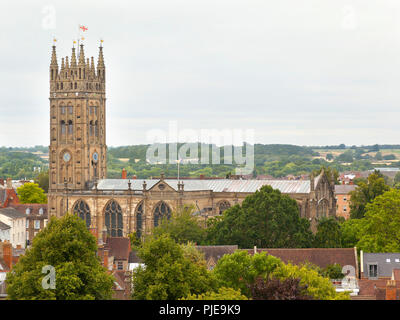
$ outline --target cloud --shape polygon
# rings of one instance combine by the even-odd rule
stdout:
[[[146,129],[164,127],[168,121],[177,119],[186,127],[198,130],[203,128],[242,127],[254,129],[256,133],[255,140],[260,143],[293,143],[304,145],[393,143],[399,140],[400,134],[394,119],[398,119],[399,93],[400,23],[397,18],[400,8],[398,1],[346,0],[331,1],[307,0],[300,1],[224,0],[172,0],[120,1],[35,1],[3,2],[0,12],[0,39],[2,43],[0,62],[2,73],[0,80],[0,145],[49,144],[48,70],[52,37],[56,35],[58,59],[71,53],[72,40],[78,36],[78,23],[89,26],[85,51],[87,56],[97,57],[99,39],[104,38],[104,51],[107,70],[107,145],[146,143]],[[29,138],[21,128],[31,128]]]

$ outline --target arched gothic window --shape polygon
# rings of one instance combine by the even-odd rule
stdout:
[[[165,202],[161,201],[156,206],[154,210],[154,227],[157,227],[163,218],[165,218],[170,219],[171,215],[171,210],[167,204]]]
[[[108,235],[110,235],[113,237],[122,237],[123,235],[123,222],[122,211],[120,206],[116,201],[112,200],[106,205],[105,212],[105,224],[107,231]]]
[[[143,221],[144,209],[143,202],[140,202],[136,209],[136,236],[137,238],[141,238],[142,234],[142,230],[143,226],[142,227]]]
[[[91,219],[90,210],[88,205],[85,201],[79,200],[78,200],[74,206],[73,209],[73,213],[78,216],[86,222],[87,229],[88,228],[89,228],[91,224]]]
[[[72,134],[73,132],[73,124],[72,120],[69,120],[68,123],[68,134]]]
[[[224,200],[221,201],[217,204],[218,214],[220,214],[220,215],[227,209],[231,207],[230,203],[228,201]]]
[[[61,124],[61,134],[65,134],[66,130],[66,124],[64,120],[62,120],[60,124]]]

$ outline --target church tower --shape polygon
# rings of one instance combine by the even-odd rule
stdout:
[[[105,105],[106,100],[105,91],[105,68],[102,45],[100,45],[96,69],[93,57],[85,59],[84,45],[80,45],[79,52],[73,46],[71,58],[67,57],[61,59],[61,66],[58,65],[55,46],[52,47],[52,54],[50,66],[50,135],[49,158],[49,208],[57,206],[51,203],[52,195],[62,193],[66,190],[71,191],[87,190],[92,186],[95,180],[106,178],[106,148]]]

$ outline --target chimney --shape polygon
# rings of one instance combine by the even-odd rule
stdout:
[[[6,188],[8,189],[12,189],[13,188],[12,185],[12,179],[11,178],[7,178],[6,183],[7,184]]]
[[[104,267],[108,270],[109,266],[108,263],[109,265],[109,261],[108,257],[109,259],[108,253],[109,255],[108,249],[104,249],[103,254],[103,263]]]
[[[396,296],[397,291],[396,286],[396,281],[394,280],[388,280],[386,284],[386,293],[385,300],[397,300],[397,294]]]
[[[12,268],[12,246],[10,242],[6,241],[4,241],[3,244],[3,259],[7,267],[11,270]]]
[[[104,227],[102,231],[102,236],[103,244],[106,244],[107,236],[108,236],[107,233],[107,229]]]
[[[125,168],[122,170],[122,179],[127,179],[127,172]]]

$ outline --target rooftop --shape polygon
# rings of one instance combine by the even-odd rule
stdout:
[[[243,180],[221,179],[192,179],[183,181],[185,191],[202,191],[225,192],[236,192],[253,193],[265,185],[269,185],[273,188],[279,190],[283,193],[310,193],[310,180]],[[128,190],[128,182],[130,181],[132,190],[143,190],[143,182],[146,182],[146,189],[149,190],[161,180],[157,179],[103,179],[98,181],[97,189],[106,191],[117,190]],[[178,191],[178,179],[164,179],[163,181],[175,190]],[[318,182],[319,176],[315,178],[315,186]]]
[[[10,207],[6,207],[8,208],[1,208],[0,210],[0,214],[1,214],[13,219],[25,218],[26,216],[26,215],[20,212],[14,208]]]

